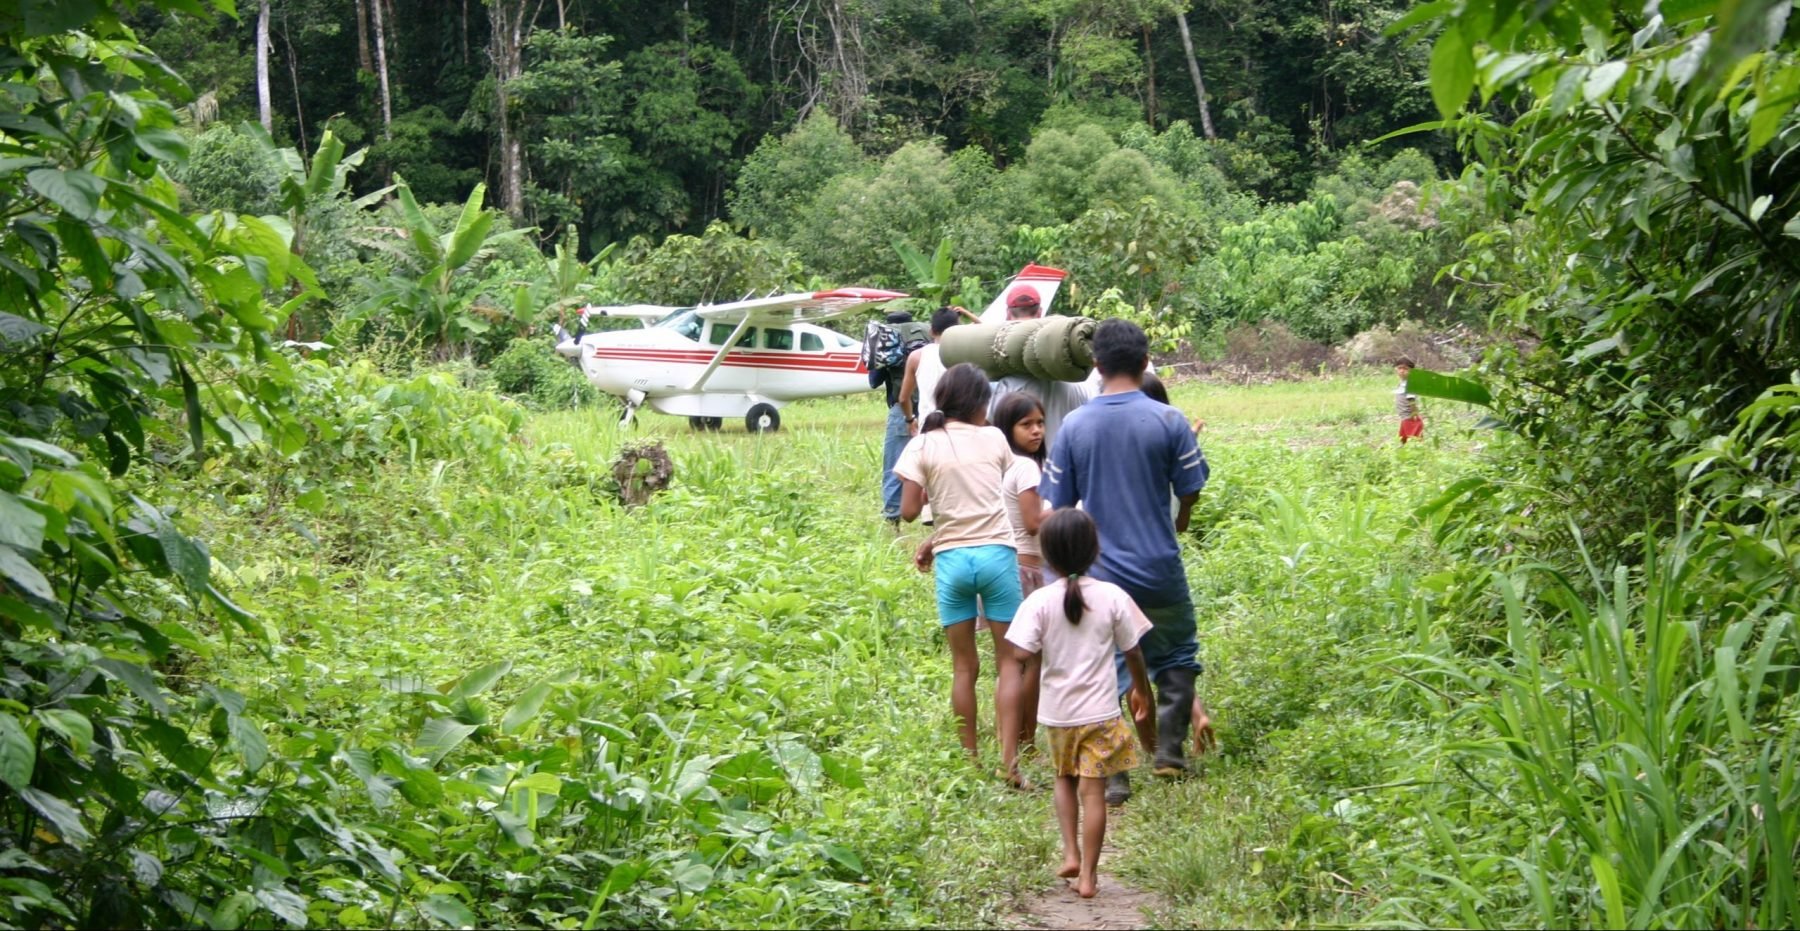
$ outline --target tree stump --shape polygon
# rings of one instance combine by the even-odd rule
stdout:
[[[667,488],[672,481],[674,469],[672,460],[660,440],[627,445],[621,448],[611,467],[611,474],[616,485],[616,493],[621,504],[628,508],[640,506],[647,503],[657,493]]]

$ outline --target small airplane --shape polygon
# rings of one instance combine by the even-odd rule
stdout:
[[[801,292],[689,307],[638,305],[581,308],[582,328],[572,335],[558,326],[556,352],[577,363],[594,386],[625,401],[621,425],[628,425],[643,404],[663,413],[688,417],[692,428],[718,430],[726,417],[744,417],[748,431],[755,433],[780,429],[779,408],[796,399],[840,395],[870,390],[858,340],[812,324],[907,296],[900,292],[853,287],[811,292]],[[584,333],[587,320],[598,317],[639,319],[642,329]]]
[[[691,428],[718,430],[726,417],[742,417],[752,433],[779,430],[779,408],[794,400],[871,391],[858,340],[814,324],[908,296],[904,293],[858,286],[811,292],[800,292],[688,307],[654,305],[586,306],[579,310],[581,325],[574,334],[556,327],[557,352],[579,366],[594,386],[625,401],[621,425],[630,425],[638,409],[645,404],[662,413],[688,417]],[[1007,300],[1022,288],[1038,295],[1042,313],[1047,311],[1067,272],[1030,263],[1002,289],[981,315],[984,322],[1006,319]],[[586,332],[586,323],[593,318],[627,318],[642,321],[641,329]]]

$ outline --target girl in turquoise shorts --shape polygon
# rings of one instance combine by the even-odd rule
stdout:
[[[953,661],[952,710],[960,720],[962,746],[972,757],[978,752],[975,685],[980,668],[974,628],[978,597],[993,636],[999,673],[995,699],[996,731],[1000,738],[1005,778],[1022,786],[1016,765],[1021,732],[1019,712],[1026,684],[1005,633],[1022,599],[1013,534],[1002,491],[1002,479],[1014,465],[1014,455],[1006,436],[986,423],[991,387],[983,371],[964,363],[948,370],[935,388],[936,410],[925,420],[922,431],[904,449],[893,471],[902,481],[901,519],[915,521],[927,501],[933,508],[935,533],[916,557],[921,572],[935,570],[939,619],[945,630]]]

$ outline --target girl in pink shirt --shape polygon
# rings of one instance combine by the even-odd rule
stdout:
[[[1040,679],[1039,719],[1047,731],[1055,773],[1055,806],[1063,842],[1064,862],[1057,875],[1076,880],[1076,892],[1084,898],[1095,895],[1098,861],[1106,827],[1105,789],[1107,777],[1136,768],[1139,762],[1131,728],[1123,721],[1117,699],[1113,657],[1115,649],[1124,651],[1131,678],[1134,716],[1149,721],[1149,676],[1137,642],[1152,626],[1128,595],[1116,585],[1082,576],[1097,560],[1100,546],[1093,520],[1083,511],[1071,508],[1055,511],[1041,524],[1038,536],[1043,558],[1059,580],[1031,594],[1017,612],[1005,638],[1023,658],[1023,675]],[[1144,749],[1153,750],[1154,730]]]

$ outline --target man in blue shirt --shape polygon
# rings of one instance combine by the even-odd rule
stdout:
[[[1190,426],[1179,410],[1147,398],[1140,389],[1148,361],[1148,338],[1136,324],[1118,319],[1101,322],[1092,342],[1094,361],[1102,379],[1101,394],[1067,417],[1045,467],[1039,490],[1043,499],[1058,508],[1082,504],[1095,521],[1100,536],[1101,554],[1090,575],[1123,587],[1154,625],[1140,644],[1156,690],[1157,747],[1153,763],[1157,775],[1177,775],[1187,769],[1183,745],[1190,723],[1198,663],[1195,612],[1176,536],[1187,528],[1193,505],[1210,472]],[[1116,805],[1130,796],[1128,777],[1122,774],[1108,780],[1107,801]],[[1170,515],[1170,493],[1179,501],[1177,513]]]

